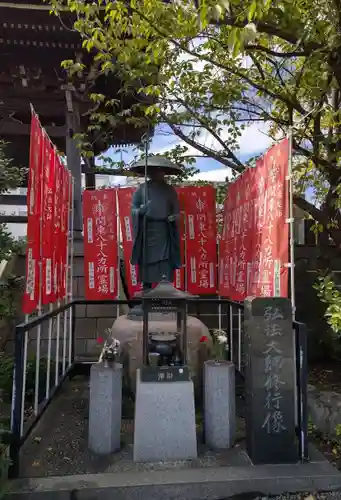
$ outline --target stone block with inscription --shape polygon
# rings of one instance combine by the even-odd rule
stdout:
[[[158,377],[153,381],[142,381],[141,376],[142,370],[137,369],[134,433],[134,443],[133,456],[135,462],[154,462],[192,459],[197,458],[197,448],[196,425],[193,382],[189,380],[183,380],[179,377],[168,377],[169,372],[165,369],[165,373],[162,373],[163,377]],[[185,371],[180,366],[179,371]],[[171,370],[177,370],[174,366]]]
[[[295,371],[294,336],[292,324],[292,314],[291,303],[287,298],[247,298],[245,302],[244,323],[246,410],[246,441],[248,454],[254,464],[268,464],[295,463],[298,459],[298,445],[295,427]]]

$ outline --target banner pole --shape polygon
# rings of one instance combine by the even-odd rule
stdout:
[[[120,277],[120,266],[121,262],[120,253],[121,247],[120,249],[121,239],[121,229],[119,213],[118,191],[117,187],[115,189],[116,211],[116,215],[117,221],[116,219],[117,241],[117,294],[116,294],[118,301],[120,298],[120,286],[121,282]],[[120,306],[121,305],[117,304],[117,318],[119,317],[120,313]]]
[[[293,159],[292,155],[293,145],[293,130],[290,126],[288,133],[289,148],[288,163],[288,180],[289,208],[289,232],[290,236],[289,240],[290,250],[290,284],[291,296],[292,312],[293,320],[295,320],[296,314],[295,289],[295,253],[294,230],[294,214],[293,191]]]
[[[69,235],[70,223],[69,210],[71,195],[71,180],[69,177],[69,187],[67,195],[68,204],[66,216],[66,220],[64,219],[66,226],[65,230],[66,232],[66,246],[65,265],[64,267],[65,279],[63,275],[65,287],[64,301],[65,305],[68,303],[68,289],[69,267]],[[71,314],[71,310],[66,309],[64,312],[63,339],[63,373],[65,372],[66,366],[66,349],[67,341],[66,343],[67,335],[67,322],[68,314],[72,315]],[[70,331],[68,336],[70,344],[70,338],[71,332]],[[65,165],[64,167],[65,171],[66,169]],[[68,171],[66,175],[69,175]]]

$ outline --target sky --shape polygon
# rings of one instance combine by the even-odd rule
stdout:
[[[236,152],[236,156],[243,162],[247,161],[250,158],[263,153],[271,146],[272,141],[267,134],[267,126],[263,123],[253,123],[244,130],[239,141],[239,151]],[[162,154],[166,151],[171,149],[177,145],[184,145],[185,143],[162,125],[156,128],[152,141],[150,152],[154,154]],[[196,168],[202,172],[212,171],[211,178],[205,180],[221,180],[229,175],[229,169],[223,166],[218,162],[213,159],[209,158],[200,157],[201,153],[190,146],[187,155],[199,156],[196,159]],[[127,163],[133,160],[136,153],[133,148],[125,148],[124,151],[118,153],[112,150],[109,153],[113,160],[118,161],[121,159]],[[112,179],[112,184],[125,184],[125,178],[116,177]],[[203,141],[207,147],[215,147],[211,139],[207,136],[207,141]]]

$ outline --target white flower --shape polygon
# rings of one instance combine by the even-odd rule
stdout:
[[[227,336],[225,335],[218,335],[217,337],[217,341],[221,344],[223,344],[227,343]]]

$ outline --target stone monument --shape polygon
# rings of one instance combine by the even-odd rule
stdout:
[[[197,457],[197,449],[196,426],[194,396],[194,386],[187,364],[187,308],[186,301],[190,295],[174,288],[171,283],[164,280],[154,289],[143,294],[143,330],[142,343],[143,347],[142,366],[137,371],[134,438],[134,461],[148,461],[157,462],[161,461],[193,459]],[[176,325],[176,332],[155,332],[149,322],[149,318],[166,308]]]
[[[298,443],[295,427],[295,373],[294,340],[291,303],[287,298],[246,298],[245,303],[244,324],[246,407],[246,437],[247,451],[253,464],[269,464],[294,463],[299,460]]]

